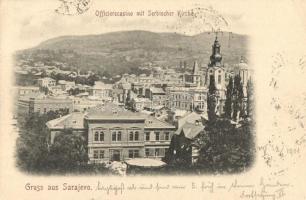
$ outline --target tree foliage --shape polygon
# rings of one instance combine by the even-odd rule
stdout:
[[[250,167],[253,161],[254,153],[254,146],[253,129],[252,125],[248,123],[244,123],[241,127],[237,128],[233,125],[227,120],[223,119],[219,119],[215,124],[210,126],[206,128],[205,132],[198,139],[200,147],[200,154],[198,164],[201,168],[206,170],[210,172],[226,173],[239,172],[243,171]]]
[[[209,89],[208,94],[207,101],[207,105],[208,119],[210,123],[213,123],[216,119],[216,108],[217,104],[216,91],[215,81],[214,76],[211,76],[210,79]]]
[[[78,170],[82,165],[87,164],[88,159],[87,150],[87,146],[86,137],[79,135],[74,134],[71,129],[67,129],[55,137],[54,144],[50,148],[48,158],[49,166],[52,170],[63,171]]]
[[[250,79],[247,84],[247,118],[248,116],[251,120],[253,118],[254,112],[254,86],[252,80]]]
[[[226,118],[231,119],[232,113],[232,103],[233,87],[233,81],[232,77],[230,77],[229,82],[227,86],[226,93],[226,99],[224,109],[225,114],[224,114]]]
[[[71,130],[65,130],[55,138],[54,145],[50,146],[49,141],[49,132],[45,124],[48,121],[59,117],[65,113],[65,111],[51,111],[42,115],[35,113],[25,116],[19,128],[20,130],[20,134],[17,140],[17,165],[21,170],[32,173],[41,173],[64,172],[72,171],[78,169],[83,166],[82,164],[88,160],[87,155],[87,147],[86,149],[87,142],[85,136],[73,134]]]
[[[233,96],[233,120],[239,120],[239,115],[242,111],[243,92],[243,88],[240,76],[238,75],[237,74],[234,78]]]

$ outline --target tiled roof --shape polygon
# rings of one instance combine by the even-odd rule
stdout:
[[[89,109],[88,113],[86,116],[87,119],[123,119],[127,120],[132,119],[130,120],[137,119],[145,119],[144,115],[139,113],[137,113],[127,110],[122,107],[120,107],[117,105],[113,103],[107,103],[107,104]]]
[[[76,112],[75,112],[64,116],[47,122],[46,124],[49,129],[62,129],[66,128],[79,129],[84,129],[84,113]]]
[[[204,114],[199,114],[195,112],[189,112],[187,113],[179,119],[179,127],[181,127],[184,123],[188,123],[195,124],[197,121],[200,122],[202,121],[202,118],[207,119],[207,116]]]
[[[120,114],[112,114],[114,113],[107,111],[109,110],[105,110],[99,113],[99,112],[96,107],[94,115],[92,110],[87,115],[83,113],[79,112],[75,112],[53,120],[47,122],[46,126],[50,129],[62,129],[66,128],[79,129],[84,129],[84,117],[91,119],[140,119],[144,120],[145,124],[145,128],[152,128],[161,129],[165,128],[169,129],[173,129],[176,127],[168,123],[157,119],[151,116],[146,115],[141,113],[134,113],[130,111],[121,111]],[[133,116],[131,116],[131,113],[133,113]],[[106,107],[109,108],[111,107]]]
[[[198,125],[190,123],[186,122],[188,123],[186,123],[180,128],[175,132],[175,134],[180,135],[182,132],[186,138],[191,139],[195,138],[204,128],[204,127],[200,122]]]
[[[166,122],[159,120],[154,117],[150,116],[147,116],[145,122],[145,128],[171,128],[171,129],[176,127]]]

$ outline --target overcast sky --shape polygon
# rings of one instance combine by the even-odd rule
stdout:
[[[175,32],[189,35],[193,35],[205,31],[209,31],[212,29],[206,24],[212,22],[213,18],[207,13],[200,11],[205,18],[197,17],[198,18],[187,17],[179,18],[176,13],[178,10],[182,10],[186,11],[193,8],[208,8],[210,7],[223,17],[227,24],[221,22],[218,26],[223,30],[247,35],[250,31],[247,21],[249,21],[247,8],[251,6],[243,1],[204,1],[207,3],[188,3],[188,1],[167,1],[165,0],[158,4],[157,1],[137,1],[119,0],[115,2],[100,0],[92,0],[90,8],[87,12],[81,15],[73,16],[60,15],[54,11],[62,2],[54,0],[11,0],[8,6],[9,10],[8,19],[11,32],[15,36],[14,49],[22,49],[32,47],[45,40],[59,36],[66,35],[76,35],[99,34],[107,32],[127,30],[146,30],[156,32]],[[149,10],[171,11],[175,12],[174,17],[151,17],[147,16],[141,17],[96,17],[97,10],[114,11],[133,11],[134,13],[140,10],[148,11]]]

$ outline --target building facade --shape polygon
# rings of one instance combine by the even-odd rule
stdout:
[[[35,95],[40,93],[40,91],[39,87],[31,86],[19,86],[14,88],[17,93],[18,98],[20,96],[32,95]]]
[[[166,89],[167,93],[167,107],[170,109],[178,109],[182,110],[193,111],[197,110],[198,111],[205,112],[207,109],[207,88],[205,87],[171,87]]]
[[[73,110],[73,102],[71,99],[67,98],[59,98],[46,97],[42,98],[30,98],[28,102],[29,112],[30,113],[38,113],[42,114],[51,111],[65,110],[69,112],[72,112]]]
[[[50,88],[48,87],[56,86],[56,80],[55,80],[51,78],[47,77],[46,78],[42,78],[37,80],[38,85],[41,87],[45,87]]]
[[[108,104],[98,109],[96,108],[88,111],[88,113],[84,115],[83,121],[76,121],[79,125],[74,124],[75,127],[78,127],[78,131],[82,130],[88,136],[88,154],[90,163],[97,163],[109,161],[121,161],[132,158],[145,157],[159,159],[163,158],[170,144],[171,139],[175,131],[175,127],[167,123],[150,116],[132,112],[116,106]],[[47,124],[51,134],[58,134],[60,127],[65,128],[62,126],[57,125],[59,122],[64,123],[63,121],[72,119],[72,117],[67,117],[62,120],[60,119],[51,120]],[[64,127],[73,129],[73,125]],[[74,123],[66,122],[65,124],[73,124]]]

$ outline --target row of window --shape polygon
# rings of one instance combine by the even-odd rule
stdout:
[[[103,131],[96,131],[94,135],[94,141],[99,142],[103,142],[105,138],[105,135]],[[130,131],[129,134],[129,141],[138,141],[140,140],[139,135],[139,131]],[[113,142],[114,141],[121,141],[122,137],[122,132],[120,131],[113,131],[111,136]],[[155,132],[155,141],[157,141],[161,140],[161,136],[160,132]],[[165,132],[164,136],[164,140],[170,140],[170,134],[169,132]],[[150,141],[150,132],[145,132],[145,139],[146,141]]]
[[[176,101],[174,102],[172,102],[172,106],[175,107],[173,106],[177,107],[188,108],[186,109],[190,108],[191,104],[192,103],[189,103],[185,102],[187,103]]]
[[[98,141],[103,142],[104,140],[105,135],[103,131],[96,131],[94,135],[94,141]],[[114,141],[121,141],[122,137],[122,132],[120,131],[113,131],[111,137],[113,142]],[[132,141],[139,141],[139,132],[137,131],[131,131],[129,134],[129,140]]]
[[[146,157],[153,156],[157,157],[162,156],[164,156],[168,149],[156,148],[154,149],[145,149],[145,155]],[[93,158],[96,159],[104,159],[105,157],[105,150],[94,150],[93,153]],[[139,150],[137,149],[132,149],[128,150],[128,157],[131,158],[139,158],[140,156]]]
[[[146,148],[148,149],[145,149],[145,155],[146,157],[153,156],[157,157],[161,156],[165,156],[166,151],[167,153],[168,148],[164,149],[165,148],[160,148],[150,149]]]
[[[68,110],[66,111],[69,112],[69,108],[65,107],[66,108],[43,108],[43,112],[46,113],[49,111],[54,111],[64,109]],[[41,112],[41,108],[39,106],[37,109],[37,112]]]
[[[160,132],[156,132],[154,133],[155,135],[155,141],[157,141],[161,140],[160,136]],[[164,136],[164,140],[170,140],[170,133],[169,132],[165,132]],[[145,132],[145,139],[146,141],[150,141],[150,132]]]
[[[179,99],[183,99],[188,100],[189,95],[182,94],[180,95],[173,94],[172,97],[172,98]]]

